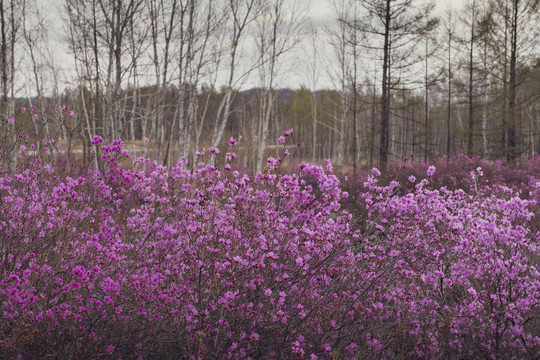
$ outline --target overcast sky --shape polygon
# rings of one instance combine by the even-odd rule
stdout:
[[[291,66],[286,69],[280,85],[287,87],[297,88],[301,85],[309,86],[306,74],[309,70],[306,65],[306,54],[309,58],[309,49],[305,48],[310,46],[305,43],[293,52]],[[332,0],[310,0],[311,2],[308,11],[307,16],[319,24],[330,23],[334,21],[336,17],[332,5]],[[450,7],[456,10],[460,9],[466,0],[435,0],[436,7],[433,15],[440,16]],[[332,88],[334,85],[328,72],[328,66],[325,67],[322,63],[319,66],[319,72],[318,87],[327,88]],[[320,56],[329,55],[330,49],[319,48],[320,53],[327,53]],[[255,81],[248,82],[244,85],[248,87],[256,86]],[[366,66],[373,70],[374,64],[370,64]],[[325,32],[322,28],[320,31]]]
[[[68,53],[67,47],[64,41],[65,37],[65,30],[62,24],[61,17],[57,14],[63,11],[63,0],[38,0],[47,12],[54,12],[51,16],[57,20],[51,23],[49,29],[50,33],[49,36],[55,57],[65,72],[65,78],[70,79],[69,73],[72,72],[72,55]],[[284,65],[278,87],[286,87],[297,88],[303,85],[309,86],[310,80],[308,79],[310,55],[309,47],[305,42],[290,54],[288,65]],[[324,23],[331,23],[335,20],[336,16],[331,5],[331,0],[305,0],[307,5],[309,1],[309,4],[307,16],[319,24]],[[333,87],[328,70],[331,64],[325,63],[323,57],[328,56],[331,51],[326,45],[324,41],[320,41],[321,46],[317,49],[321,52],[318,68],[318,87],[327,88]],[[465,0],[436,0],[436,13],[441,14],[450,6],[455,9],[461,8]],[[242,85],[242,88],[257,87],[257,78],[252,78]],[[18,80],[27,83],[29,74],[25,74],[26,78]],[[319,32],[324,34],[324,29],[320,29]],[[368,65],[372,68],[376,65]],[[28,86],[30,91],[32,87]]]

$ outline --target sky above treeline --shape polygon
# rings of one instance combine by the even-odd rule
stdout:
[[[60,88],[70,87],[70,74],[74,74],[73,65],[73,56],[69,51],[67,43],[66,26],[64,19],[64,0],[36,0],[49,18],[48,25],[50,46],[54,55],[64,74],[60,83]],[[325,27],[334,25],[337,16],[334,12],[331,0],[305,0],[306,18],[313,21],[321,38],[317,45],[320,52],[320,63],[317,70],[319,72],[316,88],[334,88],[336,84],[333,83],[329,68],[329,64],[332,50],[325,39]],[[281,75],[276,85],[280,88],[298,88],[303,85],[311,87],[307,74],[309,67],[307,63],[312,60],[311,55],[312,51],[306,40],[304,40],[292,50],[287,61],[282,64]],[[463,6],[464,0],[435,0],[436,8],[434,12],[434,16],[443,16],[446,10],[450,8],[457,10]],[[239,87],[243,88],[257,87],[257,76],[255,72],[253,77],[248,77]],[[366,64],[366,68],[375,69],[377,64]],[[19,78],[18,80],[26,83],[27,79]],[[251,53],[248,48],[246,53]],[[28,96],[33,94],[24,94]],[[50,21],[54,19],[58,21]]]

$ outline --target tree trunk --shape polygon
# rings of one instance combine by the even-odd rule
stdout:
[[[474,34],[475,26],[474,13],[471,28],[470,42],[469,57],[469,82],[468,105],[468,142],[467,151],[470,157],[473,153],[473,132],[474,128],[473,117],[474,113],[473,98],[473,71],[474,69],[473,56],[475,36]]]
[[[379,160],[380,167],[384,170],[386,169],[388,160],[389,142],[389,129],[390,95],[389,83],[390,41],[390,34],[391,18],[390,14],[391,4],[391,0],[386,0],[385,27],[383,54],[382,94],[381,103],[381,126]]]
[[[517,157],[516,126],[516,105],[517,87],[516,72],[517,50],[518,19],[519,0],[513,0],[512,3],[513,7],[512,10],[510,52],[510,63],[509,86],[509,93],[508,108],[509,112],[508,135],[508,159],[512,161]]]

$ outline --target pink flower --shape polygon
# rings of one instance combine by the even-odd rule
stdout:
[[[279,138],[279,142],[281,143],[285,143],[286,139],[284,136],[280,136]]]
[[[219,149],[212,147],[210,147],[209,150],[210,153],[214,154],[218,154],[220,153]]]
[[[268,288],[265,292],[264,294],[267,296],[271,296],[272,294],[272,290]]]
[[[106,352],[109,356],[110,355],[114,352],[115,348],[115,346],[111,345],[109,345],[106,350]]]
[[[24,113],[26,112],[26,108],[25,107],[21,107],[21,112]]]
[[[427,170],[427,176],[431,176],[435,173],[436,169],[434,166],[429,166]]]
[[[14,124],[14,118],[9,118],[8,121],[9,124]]]
[[[20,151],[22,152],[26,151],[26,146],[25,145],[21,145],[20,147]]]
[[[74,111],[69,111],[68,114],[68,116],[73,116],[74,115]]]

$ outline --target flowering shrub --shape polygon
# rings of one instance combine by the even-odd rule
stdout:
[[[379,334],[385,342],[385,349],[399,349],[423,358],[522,358],[538,356],[540,345],[540,332],[537,321],[540,274],[538,270],[538,234],[533,233],[526,227],[533,214],[527,208],[531,202],[523,199],[506,186],[482,187],[475,193],[469,194],[462,190],[450,190],[444,187],[437,190],[429,189],[427,179],[416,182],[414,177],[409,180],[415,184],[415,190],[404,195],[396,195],[397,181],[384,187],[378,186],[376,177],[371,175],[365,185],[371,190],[363,195],[369,211],[368,223],[372,229],[370,236],[364,238],[365,250],[377,264],[393,264],[388,276],[379,278],[380,283],[373,286],[387,289],[380,301],[393,312],[387,313],[387,322],[395,318],[393,330],[402,334],[397,342],[394,332]],[[480,168],[470,176],[475,187],[482,172]],[[435,168],[428,168],[428,175],[433,175]]]
[[[301,172],[317,179],[317,188],[306,185],[299,175],[278,175],[272,171],[249,178],[233,171],[229,176],[204,162],[189,170],[182,161],[170,170],[140,157],[128,171],[118,162],[130,155],[123,151],[121,140],[102,148],[97,137],[95,142],[104,171],[91,170],[84,176],[59,178],[50,165],[39,162],[15,174],[0,178],[3,216],[0,226],[2,241],[1,296],[3,309],[0,327],[0,344],[5,354],[40,358],[51,354],[62,357],[153,355],[158,356],[183,355],[197,358],[220,357],[259,357],[300,355],[328,356],[351,343],[341,344],[356,336],[356,317],[348,314],[361,297],[354,293],[368,286],[369,281],[354,271],[359,259],[350,243],[355,236],[349,228],[350,215],[339,211],[339,200],[347,195],[340,190],[337,178],[318,166],[301,165]]]
[[[91,144],[99,156],[99,168],[64,174],[38,156],[19,161],[17,170],[0,176],[0,302],[0,348],[7,358],[209,358],[352,358],[513,358],[538,357],[540,346],[537,303],[540,280],[538,270],[538,235],[529,229],[531,200],[524,200],[512,189],[496,184],[484,185],[478,170],[471,179],[473,192],[429,186],[438,173],[435,165],[426,173],[407,176],[408,183],[380,185],[378,171],[368,174],[357,206],[367,218],[356,219],[341,207],[348,197],[329,162],[324,166],[300,164],[295,171],[282,171],[283,158],[269,158],[266,171],[251,177],[238,172],[230,165],[237,154],[212,149],[198,154],[201,162],[190,169],[184,160],[169,168],[143,158],[131,159],[119,140],[105,146],[99,136]],[[222,170],[208,163],[224,163]],[[358,230],[353,224],[364,223]]]

